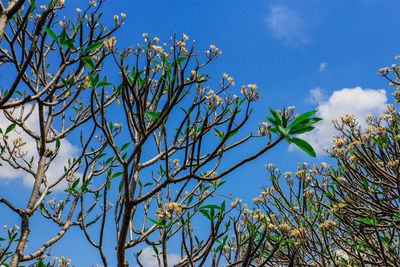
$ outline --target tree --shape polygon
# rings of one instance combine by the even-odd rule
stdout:
[[[0,93],[0,108],[9,124],[0,131],[1,160],[5,165],[29,175],[34,183],[25,208],[20,208],[5,198],[0,199],[21,221],[20,226],[8,229],[9,238],[0,255],[0,264],[10,261],[9,266],[17,266],[21,262],[34,260],[36,265],[43,266],[48,250],[63,237],[71,227],[79,227],[90,244],[98,249],[104,266],[116,264],[108,261],[109,255],[104,249],[105,227],[116,226],[115,243],[118,266],[130,266],[125,251],[145,243],[153,247],[160,265],[168,266],[167,246],[173,238],[181,238],[181,259],[177,266],[202,264],[210,258],[216,266],[222,257],[223,238],[229,229],[229,224],[224,224],[224,219],[230,210],[219,197],[220,205],[205,203],[216,196],[217,189],[226,182],[221,180],[236,169],[264,154],[283,140],[294,143],[312,156],[316,154],[307,142],[291,136],[312,130],[317,118],[309,118],[316,112],[309,112],[295,119],[293,108],[277,112],[271,109],[270,125],[265,122],[259,125],[257,134],[238,134],[248,120],[251,113],[251,104],[259,99],[256,85],[242,86],[240,97],[230,93],[235,84],[232,78],[223,73],[218,89],[210,90],[204,85],[210,78],[202,72],[206,66],[220,56],[222,52],[212,44],[203,56],[195,50],[194,45],[187,45],[189,38],[184,34],[180,37],[174,36],[169,43],[160,45],[158,38],[143,34],[144,44],[120,50],[116,46],[116,37],[111,35],[123,25],[126,15],[114,16],[113,25],[108,31],[102,23],[100,10],[103,2],[91,1],[86,10],[77,9],[77,17],[55,23],[63,11],[64,1],[53,0],[38,8],[34,0],[24,9],[21,1],[8,4],[18,11],[7,13],[8,30],[4,31],[4,40],[0,49],[4,65],[15,76],[10,85]],[[60,231],[30,253],[25,252],[31,227],[30,220],[38,212],[45,221],[60,226]],[[254,139],[258,140],[259,148],[247,157],[235,157],[234,163],[225,163],[223,158]],[[65,162],[61,173],[53,172],[70,140],[78,142],[81,149]],[[211,227],[207,238],[198,238],[194,232],[199,216],[204,217]],[[105,62],[116,65],[121,80],[111,82],[107,79]],[[140,250],[134,255],[140,266]],[[69,261],[63,258],[61,264],[68,265]],[[56,264],[50,261],[47,266]]]
[[[396,88],[394,92],[395,103],[387,105],[387,110],[379,117],[368,116],[366,119],[367,127],[363,129],[357,122],[355,116],[347,115],[332,122],[338,133],[329,154],[337,162],[334,166],[323,163],[319,165],[299,164],[298,170],[294,175],[289,172],[283,173],[275,166],[271,164],[267,166],[272,185],[264,189],[259,196],[253,199],[253,209],[246,209],[237,200],[233,205],[238,208],[239,214],[234,220],[237,224],[235,234],[228,239],[224,255],[229,259],[248,263],[257,266],[400,266],[399,243],[399,187],[399,112],[397,106],[400,101],[400,88],[398,66],[394,63],[391,68],[387,67],[380,70],[380,74],[388,79],[391,85]]]

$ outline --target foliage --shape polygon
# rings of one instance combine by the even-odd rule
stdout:
[[[200,265],[211,259],[213,266],[219,265],[227,240],[226,233],[238,223],[226,222],[227,215],[234,207],[226,207],[226,196],[216,198],[218,189],[226,182],[221,180],[238,168],[262,155],[284,140],[295,144],[312,156],[316,154],[308,143],[294,135],[310,131],[319,118],[313,117],[315,110],[296,117],[292,107],[281,111],[270,110],[273,117],[267,117],[272,126],[266,122],[259,123],[258,134],[242,133],[252,111],[251,106],[259,97],[256,84],[242,85],[240,97],[231,93],[235,84],[233,78],[223,73],[218,89],[211,90],[205,85],[210,77],[202,70],[223,53],[213,45],[203,55],[196,51],[193,44],[187,45],[189,38],[185,33],[180,37],[174,36],[168,44],[159,44],[159,38],[143,34],[144,43],[122,50],[117,49],[115,33],[124,23],[127,15],[114,16],[112,28],[103,26],[101,9],[103,2],[91,1],[85,10],[76,9],[76,18],[60,20],[64,5],[63,0],[53,0],[39,7],[33,0],[27,3],[20,1],[10,3],[8,29],[0,33],[3,40],[0,52],[3,68],[9,69],[12,82],[0,94],[0,107],[8,124],[0,133],[1,160],[3,164],[29,175],[34,184],[25,206],[21,208],[5,198],[0,199],[21,222],[19,228],[7,229],[9,236],[1,250],[0,264],[14,266],[31,261],[34,266],[67,266],[71,261],[65,258],[48,260],[51,248],[73,227],[79,227],[90,244],[98,250],[104,266],[127,266],[135,259],[126,255],[133,248],[137,263],[142,266],[140,255],[144,244],[151,246],[160,265],[168,266],[168,245],[181,238],[181,259],[177,266]],[[38,247],[31,247],[28,253],[31,219],[36,214],[41,215],[43,223],[54,223],[61,229]],[[252,140],[257,140],[258,147],[247,156],[235,156],[232,164],[224,160]],[[106,238],[115,242],[117,262],[109,263],[112,252],[104,243]],[[194,230],[205,222],[209,227],[208,236],[198,237]],[[72,155],[63,153],[73,139],[79,146],[79,151]],[[66,154],[69,158],[60,174],[52,172]],[[108,72],[107,64],[113,64],[119,73],[118,79]],[[111,226],[116,232],[107,231]]]
[[[271,187],[265,187],[259,196],[253,199],[253,209],[247,209],[237,201],[233,203],[240,215],[233,220],[237,223],[234,234],[228,237],[224,254],[233,267],[237,262],[247,266],[400,266],[399,199],[400,195],[399,170],[399,157],[400,115],[397,105],[400,101],[400,88],[398,66],[394,64],[389,68],[380,69],[381,75],[387,78],[396,88],[394,92],[395,103],[387,105],[387,110],[379,117],[368,116],[366,120],[367,127],[361,128],[357,122],[355,116],[347,115],[332,122],[338,132],[331,150],[327,151],[336,162],[335,167],[324,163],[318,165],[299,164],[298,170],[294,175],[290,172],[282,173],[277,167],[271,164],[267,166],[271,183]]]

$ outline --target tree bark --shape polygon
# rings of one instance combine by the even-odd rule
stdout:
[[[1,1],[0,2],[0,46],[6,30],[7,24],[10,18],[16,14],[26,0],[10,0],[6,9]]]

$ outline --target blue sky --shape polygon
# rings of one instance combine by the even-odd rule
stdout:
[[[328,147],[333,132],[328,121],[346,112],[355,114],[361,118],[368,113],[379,114],[387,103],[392,102],[391,89],[385,79],[377,75],[379,68],[395,63],[394,56],[400,54],[399,1],[366,0],[352,1],[344,0],[274,1],[228,0],[200,1],[196,0],[142,1],[113,0],[105,2],[104,17],[110,23],[114,14],[127,13],[126,23],[116,35],[118,48],[142,42],[142,32],[159,37],[162,42],[167,41],[174,34],[188,34],[191,40],[196,40],[196,48],[203,53],[212,43],[223,51],[223,55],[206,69],[211,76],[210,86],[216,85],[221,74],[225,72],[234,78],[238,87],[243,84],[256,83],[261,93],[261,97],[254,107],[253,119],[247,124],[255,133],[257,122],[263,121],[269,107],[276,109],[285,106],[296,106],[296,111],[300,113],[319,108],[319,115],[326,119],[315,132],[305,137],[317,148]],[[298,162],[316,162],[329,161],[321,152],[315,161],[305,154],[282,143],[277,148],[226,178],[230,181],[223,187],[224,193],[230,193],[247,201],[258,195],[258,187],[267,183],[267,176],[264,165],[270,163],[276,164],[283,170],[295,170]],[[72,231],[64,239],[63,246],[54,247],[54,254],[68,256],[76,266],[87,266],[100,261],[96,251],[89,250],[88,254],[72,253],[72,249],[85,249],[88,245],[86,240],[77,238],[82,232]],[[11,197],[16,201],[17,195],[29,189],[19,177],[10,179],[4,171],[0,179],[0,197]],[[75,14],[75,8],[83,6],[84,1],[66,0],[66,14]],[[1,224],[13,224],[17,222],[12,218],[6,218],[7,210],[0,206]],[[39,227],[43,232],[32,233],[31,241],[44,234],[44,229]]]

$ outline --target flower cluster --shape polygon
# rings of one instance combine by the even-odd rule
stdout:
[[[356,124],[356,119],[355,115],[351,115],[347,114],[343,117],[341,117],[341,119],[342,123],[351,127],[354,127]]]
[[[7,228],[9,227],[7,225],[3,225],[3,228],[8,231],[14,232],[20,229],[19,226],[15,225],[11,228]]]
[[[172,211],[179,212],[181,211],[181,207],[180,204],[176,203],[177,202],[173,202],[171,203],[167,203],[164,205],[168,210]]]
[[[210,90],[205,97],[208,101],[208,105],[214,107],[216,107],[223,103],[223,101],[221,97],[219,97],[216,93],[215,95],[213,90]]]
[[[330,210],[330,212],[335,213],[335,214],[339,212],[340,212],[340,211],[344,206],[345,208],[345,204],[341,203],[339,204],[337,204],[333,205],[333,206]]]
[[[246,98],[250,101],[257,101],[259,99],[260,93],[256,91],[258,87],[254,84],[248,84],[247,87],[247,89],[245,85],[243,85],[241,89],[241,93],[245,95]]]
[[[178,168],[180,167],[179,160],[178,159],[174,159],[173,161],[174,165]]]
[[[47,204],[51,205],[55,205],[55,200],[57,199],[54,198],[52,199],[48,201],[47,200]]]
[[[326,220],[326,221],[322,223],[317,227],[321,230],[324,230],[329,231],[332,227],[336,225],[336,223],[334,221],[330,220]]]
[[[336,180],[340,182],[344,182],[347,180],[343,177],[335,177]]]
[[[291,229],[291,228],[288,224],[284,223],[283,223],[279,225],[278,224],[278,229],[284,234],[288,234]]]
[[[181,212],[182,208],[180,204],[176,202],[172,202],[164,204],[165,208],[165,210],[163,207],[159,208],[156,212],[157,220],[167,219],[171,219],[174,217],[173,214],[174,210],[177,213]]]
[[[334,147],[338,147],[339,148],[343,147],[346,143],[346,140],[339,138],[338,138],[334,140]]]
[[[258,135],[260,136],[264,136],[268,134],[266,133],[269,133],[271,126],[269,123],[265,122],[261,122],[258,126],[257,129],[258,127]]]
[[[117,42],[115,37],[114,36],[109,39],[107,39],[104,41],[104,45],[110,50],[114,50],[113,49],[116,43]]]
[[[59,260],[58,257],[53,257],[54,261],[56,262],[58,259],[58,263],[60,267],[66,267],[70,265],[71,263],[71,259],[66,259],[65,257],[61,257]]]
[[[18,138],[17,138],[13,140],[13,144],[16,149],[18,149],[25,145],[27,143],[20,137]]]
[[[210,49],[205,52],[208,59],[211,60],[215,59],[216,58],[222,54],[222,51],[218,50],[220,49],[216,47],[216,46],[212,44],[211,46],[210,44]]]
[[[292,230],[291,232],[290,230],[290,235],[296,238],[298,238],[305,239],[307,235],[306,233],[306,229],[304,227],[300,227],[300,228]]]
[[[242,200],[238,198],[233,202],[231,203],[231,207],[234,208],[238,206],[242,201]]]

